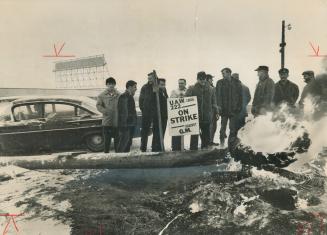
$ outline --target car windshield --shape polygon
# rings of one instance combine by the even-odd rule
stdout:
[[[101,113],[97,110],[96,105],[96,100],[89,98],[85,97],[85,99],[81,99],[82,103],[82,106],[94,113],[100,115]]]

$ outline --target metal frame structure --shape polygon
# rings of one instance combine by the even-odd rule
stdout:
[[[96,88],[103,87],[104,81],[109,75],[109,73],[106,61],[103,55],[98,55],[94,56],[86,57],[75,59],[55,62],[55,67],[53,71],[55,74],[55,82],[57,88]]]

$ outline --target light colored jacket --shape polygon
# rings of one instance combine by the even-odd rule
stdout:
[[[172,91],[170,97],[171,98],[177,98],[184,97],[187,89],[186,88],[183,90],[177,89]]]
[[[97,98],[97,102],[96,106],[99,112],[101,112],[103,115],[102,125],[104,126],[108,126],[117,127],[118,125],[118,101],[120,94],[116,89],[114,90],[112,94],[111,95],[107,89],[101,93],[100,94]]]

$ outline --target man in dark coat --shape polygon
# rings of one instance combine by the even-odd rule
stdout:
[[[274,81],[270,78],[268,73],[269,69],[268,66],[260,66],[254,71],[257,71],[259,79],[259,82],[258,82],[255,90],[254,97],[252,104],[251,112],[255,117],[259,115],[265,114],[268,111],[272,110],[272,105],[274,94]]]
[[[239,115],[237,126],[237,130],[241,129],[245,124],[246,122],[246,117],[248,116],[247,107],[249,103],[251,100],[251,96],[249,88],[245,85],[239,80],[239,74],[237,73],[233,73],[232,76],[233,78],[238,80],[241,82],[242,88],[242,109]]]
[[[302,91],[300,100],[299,101],[299,107],[302,108],[304,107],[304,100],[310,95],[315,98],[318,102],[321,97],[322,93],[322,88],[317,81],[316,82],[315,76],[313,71],[309,70],[310,71],[305,71],[302,73],[304,81],[306,84]]]
[[[217,127],[217,121],[218,121],[217,117],[219,117],[217,111],[216,107],[215,109],[212,110],[212,120],[210,124],[210,145],[218,145],[218,144],[214,142],[214,139]],[[213,84],[213,76],[210,74],[206,74],[206,79],[214,94],[215,99],[216,101],[216,92],[215,88]]]
[[[222,146],[224,145],[226,136],[226,130],[228,120],[229,122],[229,127],[230,131],[229,138],[229,143],[235,142],[237,135],[237,121],[240,113],[242,109],[242,86],[239,80],[232,78],[231,75],[232,72],[230,68],[224,68],[221,70],[223,77],[223,79],[218,80],[216,86],[216,95],[219,114],[221,117],[220,142]]]
[[[158,78],[159,94],[159,98],[160,110],[161,118],[162,136],[164,140],[164,138],[167,124],[168,114],[167,107],[167,103],[168,95],[166,89],[166,80],[162,78]],[[158,118],[157,106],[155,106],[154,116],[153,125],[153,131],[152,148],[152,152],[159,152],[165,150],[161,148],[160,139],[159,125]],[[155,103],[156,101],[156,96],[155,98]]]
[[[285,103],[291,107],[295,107],[295,104],[299,96],[299,90],[298,86],[294,83],[288,80],[289,72],[288,68],[283,68],[279,70],[280,81],[279,81],[275,84],[273,102],[275,106],[279,106],[280,104]]]
[[[153,84],[154,82],[154,78],[151,73],[149,74],[148,75],[148,83],[144,85],[141,89],[140,95],[139,98],[139,106],[142,113],[142,119],[141,140],[141,146],[140,148],[142,152],[146,152],[147,148],[148,137],[151,125],[153,122],[155,117],[154,115],[156,111],[156,101],[155,97],[156,97],[154,90]]]
[[[199,123],[200,128],[201,148],[208,148],[210,141],[210,124],[212,120],[212,110],[216,110],[217,108],[216,102],[214,94],[212,90],[206,81],[206,76],[205,72],[199,72],[197,75],[197,83],[194,85],[189,87],[186,92],[186,96],[196,96],[198,105]],[[190,150],[198,150],[198,135],[192,135],[191,137]]]
[[[137,89],[137,83],[131,80],[126,83],[126,91],[119,97],[118,102],[118,122],[119,136],[119,140],[117,148],[117,152],[129,152],[131,146],[137,120],[137,115],[135,106],[135,102],[133,97]]]

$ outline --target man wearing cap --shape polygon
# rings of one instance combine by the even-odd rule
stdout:
[[[280,104],[285,103],[291,107],[295,107],[295,104],[299,96],[299,90],[298,86],[294,83],[288,80],[289,72],[288,68],[283,68],[279,70],[279,72],[280,80],[275,84],[273,102],[275,106],[279,106]]]
[[[219,116],[217,112],[217,107],[215,107],[212,111],[212,120],[210,124],[210,145],[219,145],[216,143],[214,143],[214,139],[217,127],[217,122],[219,118]],[[216,93],[215,88],[213,84],[213,76],[210,74],[206,74],[206,80],[211,88],[214,94],[216,101]]]
[[[271,110],[274,94],[274,81],[270,78],[268,73],[269,69],[268,66],[260,66],[254,71],[257,71],[259,79],[259,82],[258,82],[255,90],[254,97],[252,104],[251,113],[255,116],[262,115],[260,114],[265,114],[265,112]]]
[[[185,96],[186,90],[186,79],[182,78],[181,77],[178,81],[178,89],[172,91],[171,94],[170,98],[181,98]],[[181,151],[182,149],[182,136],[172,136],[172,151]]]
[[[251,96],[249,88],[245,85],[243,84],[239,78],[239,74],[237,73],[233,73],[232,76],[235,79],[240,81],[242,86],[242,109],[239,115],[237,126],[237,130],[241,129],[245,124],[246,117],[248,116],[247,107],[247,106],[251,100]]]
[[[199,124],[200,128],[201,148],[208,148],[210,141],[210,125],[212,118],[212,110],[217,108],[214,94],[212,90],[206,81],[206,73],[202,71],[197,73],[197,81],[194,85],[189,87],[186,92],[186,96],[196,96],[198,105]],[[198,135],[192,135],[191,137],[190,150],[198,150]]]
[[[299,101],[299,107],[302,108],[304,107],[304,101],[307,96],[308,98],[308,94],[316,98],[314,99],[319,99],[322,93],[321,88],[317,82],[316,81],[315,76],[313,71],[309,70],[307,71],[305,71],[302,73],[304,81],[306,84],[304,88],[303,89],[300,100]]]
[[[230,68],[223,68],[221,71],[223,78],[217,81],[216,86],[216,96],[219,115],[221,116],[220,142],[221,145],[223,146],[225,142],[227,122],[229,121],[229,126],[230,132],[228,140],[229,144],[233,143],[236,139],[237,135],[237,120],[242,109],[242,87],[240,81],[232,78],[231,74],[232,72]]]

